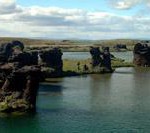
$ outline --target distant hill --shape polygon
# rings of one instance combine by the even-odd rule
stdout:
[[[53,45],[80,45],[80,46],[84,45],[88,45],[103,46],[113,46],[117,44],[124,44],[128,46],[132,46],[139,42],[145,41],[146,40],[142,40],[138,39],[140,40],[135,39],[137,40],[127,39],[123,39],[101,40],[56,40],[40,39],[36,39],[22,38],[18,38],[4,37],[0,37],[0,44],[5,43],[11,42],[13,40],[18,40],[22,42],[27,46],[36,46]]]
[[[54,41],[50,40],[35,39],[21,38],[14,38],[4,37],[0,37],[0,44],[5,43],[12,42],[10,41],[17,40],[23,42],[24,44],[29,46],[32,45],[53,45],[56,43]]]

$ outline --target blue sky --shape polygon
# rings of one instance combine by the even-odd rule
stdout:
[[[149,13],[150,11],[150,0],[73,0],[32,0],[28,1],[24,0],[0,0],[0,36],[28,37],[31,38],[37,37],[55,39],[85,39],[98,40],[105,39],[128,38],[149,38],[150,34],[150,17]]]
[[[91,11],[104,11],[118,14],[123,15],[133,15],[139,11],[143,6],[143,4],[137,5],[137,6],[132,8],[128,10],[118,10],[114,8],[111,8],[111,5],[109,5],[109,0],[30,0],[30,2],[29,2],[25,0],[18,0],[18,4],[25,6],[31,6],[31,5],[47,7],[52,7],[56,6],[54,7],[69,8],[75,8]]]

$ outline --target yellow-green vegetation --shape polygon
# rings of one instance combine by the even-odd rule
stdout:
[[[83,71],[83,68],[85,64],[89,67],[87,68],[91,68],[90,61],[90,59],[84,60],[72,60],[66,59],[64,60],[63,61],[63,71],[70,71],[79,72]],[[79,71],[78,68],[78,63],[80,63],[79,67],[80,69]]]
[[[125,62],[124,60],[120,59],[113,59],[112,62],[112,66],[113,68],[122,67],[134,67],[134,64],[131,62]]]
[[[0,111],[4,112],[2,111],[8,111],[9,112],[11,110],[21,109],[26,110],[29,108],[29,104],[23,99],[14,99],[14,98],[11,94],[10,96],[6,96],[4,100],[2,101],[4,102],[0,102]]]
[[[100,73],[105,71],[105,68],[101,67],[101,69],[97,68],[93,70],[91,64],[90,65],[91,60],[90,62],[91,59],[81,60],[72,60],[66,59],[64,60],[63,61],[63,69],[66,73],[66,71],[70,71],[79,73],[83,74],[81,73]],[[133,63],[129,62],[125,62],[124,60],[120,59],[116,59],[118,58],[112,60],[112,67],[113,69],[117,67],[132,67],[134,66]],[[84,65],[87,65],[88,69],[88,70],[85,71],[84,69]]]
[[[28,47],[29,51],[31,49],[36,49],[41,48],[39,49],[43,48],[43,49],[51,47],[58,47],[63,51],[89,51],[90,46],[94,46],[99,47],[106,46],[110,47],[110,51],[115,51],[115,49],[113,47],[118,44],[122,44],[127,46],[127,50],[133,50],[133,46],[137,43],[143,41],[141,40],[124,39],[120,39],[104,40],[54,40],[42,39],[38,39],[20,38],[16,38],[4,37],[0,37],[0,44],[5,43],[12,42],[10,41],[16,40],[20,41],[24,43],[25,47]]]
[[[17,40],[22,42],[22,44],[23,42],[25,46],[39,46],[39,47],[47,45],[55,45],[55,41],[54,40],[50,40],[36,39],[21,38],[17,38],[5,37],[0,37],[0,44],[4,43],[8,43],[14,40]]]

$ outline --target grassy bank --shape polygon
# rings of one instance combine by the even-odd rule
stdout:
[[[65,72],[70,71],[72,71],[78,73],[95,73],[104,72],[104,68],[103,67],[100,69],[95,69],[93,70],[90,63],[91,62],[90,59],[82,60],[73,60],[65,59],[63,62],[63,69]],[[113,59],[112,62],[112,68],[114,69],[118,67],[132,67],[134,66],[133,63],[129,62],[125,62],[124,60],[120,59]],[[88,69],[86,72],[84,69],[84,65],[87,65]],[[78,63],[80,63],[79,67],[78,64]]]

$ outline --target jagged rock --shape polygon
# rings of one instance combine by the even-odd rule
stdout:
[[[0,46],[0,63],[4,63],[7,62],[9,57],[11,56],[15,49],[20,49],[20,51],[23,51],[24,47],[23,43],[22,43],[19,41],[13,41],[10,43],[5,43]]]
[[[101,58],[102,53],[100,51],[98,47],[93,48],[95,47],[91,47],[90,52],[90,53],[92,57],[92,66],[93,68],[97,66],[101,66],[102,62],[102,56]]]
[[[39,85],[41,71],[41,67],[37,65],[38,63],[38,52],[25,52],[23,51],[24,47],[22,43],[18,41],[13,41],[13,42],[2,46],[0,49],[0,53],[4,56],[6,60],[1,60],[0,69],[0,79],[3,81],[2,86],[0,90],[0,111],[6,112],[23,111],[31,110],[35,110],[36,102],[36,96]]]
[[[137,43],[134,47],[134,51],[133,52],[134,56],[133,63],[138,66],[150,66],[150,46],[149,46],[146,44]]]
[[[59,48],[54,48],[50,50],[40,51],[39,55],[40,57],[41,62],[40,64],[45,67],[49,67],[53,69],[55,73],[61,74],[62,72],[63,65],[62,56],[63,54]]]
[[[107,47],[103,49],[103,66],[108,70],[112,71],[111,62],[111,56],[112,56],[109,51],[109,47]]]
[[[31,110],[35,109],[36,103],[36,96],[39,85],[39,83],[40,67],[36,66],[25,66],[19,69],[15,70],[14,70],[7,76],[1,89],[0,90],[0,110],[7,111],[7,112],[16,111],[22,111]],[[1,68],[0,69],[2,70],[5,68],[3,67]],[[18,102],[19,101],[21,102]]]
[[[11,54],[13,55],[9,57],[8,62],[12,62],[16,64],[17,67],[21,67],[27,65],[37,65],[38,63],[38,53],[34,52],[28,53],[30,52],[21,52],[19,53],[15,54],[17,53]]]
[[[105,67],[107,70],[112,71],[111,64],[111,55],[109,51],[109,47],[105,47],[105,49],[103,46],[103,52],[100,51],[98,47],[91,47],[90,52],[90,53],[92,57],[92,64],[91,62],[93,69],[96,68],[96,70],[98,66],[98,68],[102,67]]]

